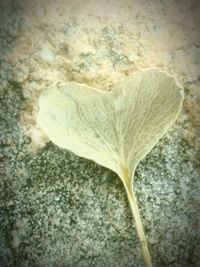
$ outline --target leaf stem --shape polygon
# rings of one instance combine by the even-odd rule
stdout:
[[[133,216],[135,220],[135,224],[138,236],[141,246],[144,259],[144,260],[146,267],[152,267],[152,263],[151,258],[148,247],[144,232],[142,223],[136,197],[134,192],[133,189],[132,183],[132,179],[129,174],[128,169],[123,165],[122,164],[121,169],[122,173],[121,178],[125,187],[129,202]]]

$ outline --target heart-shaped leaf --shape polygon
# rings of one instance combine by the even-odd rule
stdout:
[[[183,98],[183,92],[172,77],[156,69],[147,69],[136,73],[118,84],[109,92],[102,91],[88,86],[70,82],[60,87],[54,87],[45,92],[40,96],[39,103],[38,124],[44,131],[52,142],[60,147],[65,148],[73,152],[79,156],[90,159],[106,167],[111,169],[119,175],[123,182],[126,189],[133,214],[135,218],[136,226],[142,247],[146,266],[152,266],[150,257],[142,226],[136,201],[132,186],[132,179],[136,166],[153,147],[173,123],[176,119],[180,110]]]

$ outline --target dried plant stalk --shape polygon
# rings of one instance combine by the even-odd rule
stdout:
[[[125,187],[129,202],[135,223],[136,228],[138,236],[141,246],[144,259],[144,260],[146,267],[152,267],[152,263],[151,258],[148,247],[141,219],[139,209],[137,204],[137,200],[133,189],[133,185],[131,176],[129,175],[127,167],[123,166],[122,167],[122,173],[121,178]]]

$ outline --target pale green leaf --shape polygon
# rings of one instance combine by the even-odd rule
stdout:
[[[132,184],[132,179],[136,166],[153,147],[177,118],[183,99],[183,91],[177,84],[173,78],[165,73],[155,69],[147,69],[136,73],[126,79],[115,86],[111,92],[102,91],[83,85],[71,82],[59,87],[53,87],[40,95],[39,104],[38,123],[43,130],[52,142],[61,147],[69,150],[82,157],[90,159],[116,172],[120,177],[125,187],[133,215],[135,219],[135,223],[142,249],[145,263],[147,267],[151,267],[152,263],[139,212],[135,195]]]
[[[183,95],[181,90],[172,77],[156,69],[149,69],[147,70],[139,71],[118,84],[111,92],[104,92],[88,86],[70,82],[61,87],[55,87],[50,89],[41,95],[39,105],[38,123],[47,135],[56,145],[69,150],[82,157],[88,158],[102,165],[111,169],[121,176],[121,164],[126,165],[132,175],[138,163],[152,148],[176,119],[181,106]]]

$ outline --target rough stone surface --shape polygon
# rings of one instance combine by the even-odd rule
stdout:
[[[66,267],[81,266],[144,267],[140,248],[125,192],[121,182],[114,173],[90,161],[78,157],[49,143],[35,123],[38,96],[42,90],[56,82],[76,81],[108,90],[111,86],[135,71],[147,67],[158,67],[173,75],[185,89],[185,99],[182,111],[176,123],[167,134],[137,168],[134,184],[151,253],[155,267],[197,267],[200,261],[199,254],[200,249],[199,220],[200,136],[200,85],[199,68],[200,51],[199,28],[199,1],[135,1],[68,1],[0,1],[0,164],[0,263],[1,267],[47,266]]]

